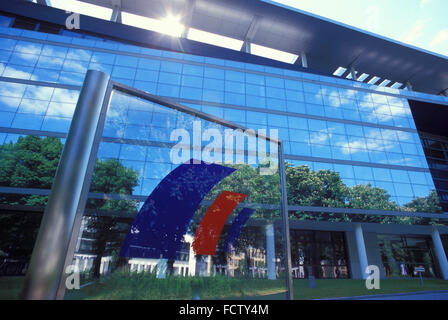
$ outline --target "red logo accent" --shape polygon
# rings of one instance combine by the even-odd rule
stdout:
[[[223,191],[216,199],[208,209],[201,221],[196,231],[193,243],[193,249],[196,254],[207,255],[215,255],[217,244],[224,225],[231,213],[238,204],[245,199],[247,195],[228,191]]]

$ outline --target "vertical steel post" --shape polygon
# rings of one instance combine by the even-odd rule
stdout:
[[[305,52],[303,52],[300,54],[301,64],[303,68],[308,68],[308,63],[307,56]]]
[[[85,179],[87,172],[104,100],[109,81],[109,76],[102,72],[89,70],[86,75],[62,153],[35,245],[21,294],[21,299],[55,299],[64,270],[64,266],[67,252],[70,242],[74,225],[78,215],[83,215],[79,209],[79,205],[85,185]]]
[[[356,70],[352,67],[349,68],[349,69],[351,77],[352,80],[356,81],[357,79],[357,74]]]
[[[286,267],[286,273],[287,299],[292,300],[294,299],[293,290],[292,269],[291,256],[290,236],[289,223],[288,205],[287,198],[286,175],[285,173],[284,154],[283,146],[282,142],[279,142],[279,159],[278,157],[279,165],[279,169],[281,188],[281,210],[283,226],[284,255],[285,259]]]

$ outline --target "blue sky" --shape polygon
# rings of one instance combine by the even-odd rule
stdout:
[[[315,14],[337,21],[396,40],[424,49],[448,56],[448,0],[443,0],[277,0],[276,2]]]

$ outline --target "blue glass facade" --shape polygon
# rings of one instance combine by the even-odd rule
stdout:
[[[257,65],[145,48],[108,41],[92,40],[2,27],[0,31],[3,35],[0,41],[0,75],[11,80],[2,84],[1,91],[1,126],[7,128],[67,132],[78,94],[75,86],[81,86],[87,69],[95,69],[110,74],[113,80],[160,96],[169,98],[206,113],[231,121],[248,128],[259,129],[279,129],[279,137],[283,140],[286,159],[296,165],[309,165],[313,170],[328,169],[339,172],[344,182],[349,186],[368,183],[386,190],[398,204],[403,205],[415,198],[428,195],[434,186],[408,103],[407,98],[432,100],[439,103],[447,98],[388,88],[378,88],[350,81]],[[109,115],[104,135],[111,138],[135,138],[144,125],[141,120],[146,111],[138,109],[114,120]],[[120,150],[119,145],[111,143],[108,150],[101,149],[99,157],[116,157],[130,162],[125,150]],[[144,171],[146,163],[138,163],[141,185],[134,191],[144,196],[146,180],[150,178]],[[45,82],[45,86],[19,83],[17,79]],[[56,88],[52,87],[52,83],[63,86]],[[0,136],[6,140],[6,132]]]
[[[77,211],[80,224],[75,227],[66,259],[89,277],[110,274],[112,279],[121,271],[152,272],[151,280],[168,276],[220,276],[245,281],[237,285],[241,293],[259,285],[248,280],[283,280],[268,284],[283,294],[291,284],[287,272],[294,278],[306,278],[313,274],[321,278],[363,278],[366,263],[379,266],[381,276],[416,276],[414,268],[424,266],[428,277],[448,277],[448,266],[443,266],[443,255],[433,247],[441,241],[437,229],[444,235],[447,231],[441,212],[433,180],[421,136],[413,117],[412,100],[448,106],[448,97],[378,86],[309,72],[292,70],[290,65],[276,68],[249,55],[237,60],[210,57],[215,49],[202,52],[195,46],[192,54],[138,46],[61,29],[55,34],[12,28],[15,19],[0,16],[0,204],[5,223],[0,223],[1,243],[0,256],[15,257],[20,275],[27,269],[34,241],[29,230],[39,231],[40,218],[46,204],[87,71],[92,69],[107,73],[115,84],[109,83],[111,94],[101,134],[97,132],[90,164],[84,186],[88,185],[86,205]],[[172,160],[173,131],[182,129],[194,137],[194,122],[200,122],[202,129],[215,129],[220,135],[229,125],[220,120],[230,121],[240,127],[265,131],[268,135],[277,130],[286,164],[285,179],[280,180],[278,158],[269,159],[276,169],[266,176],[260,173],[268,158],[254,160],[250,166],[217,162],[233,173],[201,192],[202,198],[191,196],[203,187],[194,177],[179,178],[179,187],[189,186],[189,196],[179,191],[173,181],[170,189],[151,204],[153,192],[180,165]],[[246,199],[235,204],[217,233],[214,253],[197,253],[195,240],[208,211],[226,191]],[[164,243],[171,231],[179,248],[172,247],[170,257],[163,256],[164,248],[144,240],[140,249],[158,253],[153,255],[121,256],[125,236],[140,234],[140,229]],[[261,149],[256,138],[243,147],[245,161],[255,159],[250,154]],[[396,238],[405,244],[416,242],[417,249],[404,254],[396,248]],[[158,212],[152,207],[167,205],[168,199],[179,204],[166,210],[156,224]],[[224,243],[235,225],[239,231],[229,251]],[[118,288],[124,298],[130,298],[128,278]],[[158,288],[142,298],[168,298]],[[32,219],[21,221],[23,211],[37,213]],[[138,225],[138,217],[146,214],[145,223]],[[288,206],[281,206],[284,189]],[[201,133],[200,147],[208,145]],[[220,294],[213,293],[210,298],[233,296]],[[203,114],[184,110],[180,104]],[[72,242],[79,230],[76,249]],[[186,220],[182,226],[175,217]],[[186,287],[195,287],[188,279]],[[433,223],[441,224],[434,230]]]

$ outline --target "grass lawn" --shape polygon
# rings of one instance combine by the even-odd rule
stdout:
[[[67,291],[66,298],[71,300],[88,299],[98,299],[102,300],[113,299],[191,299],[196,292],[200,292],[201,299],[285,299],[284,280],[233,279],[224,277],[206,278],[195,277],[189,278],[170,277],[166,279],[157,279],[149,274],[131,274],[117,273],[98,283],[87,286],[79,290]],[[380,294],[384,294],[425,291],[448,290],[448,281],[441,280],[425,279],[423,287],[418,279],[392,279],[380,280],[380,290],[366,290],[364,280],[333,279],[316,279],[316,288],[308,288],[308,280],[294,280],[294,299],[319,299]],[[24,277],[0,277],[0,300],[11,299],[17,299]]]
[[[24,276],[12,276],[10,277],[0,277],[0,300],[11,300],[18,299],[24,280]]]

